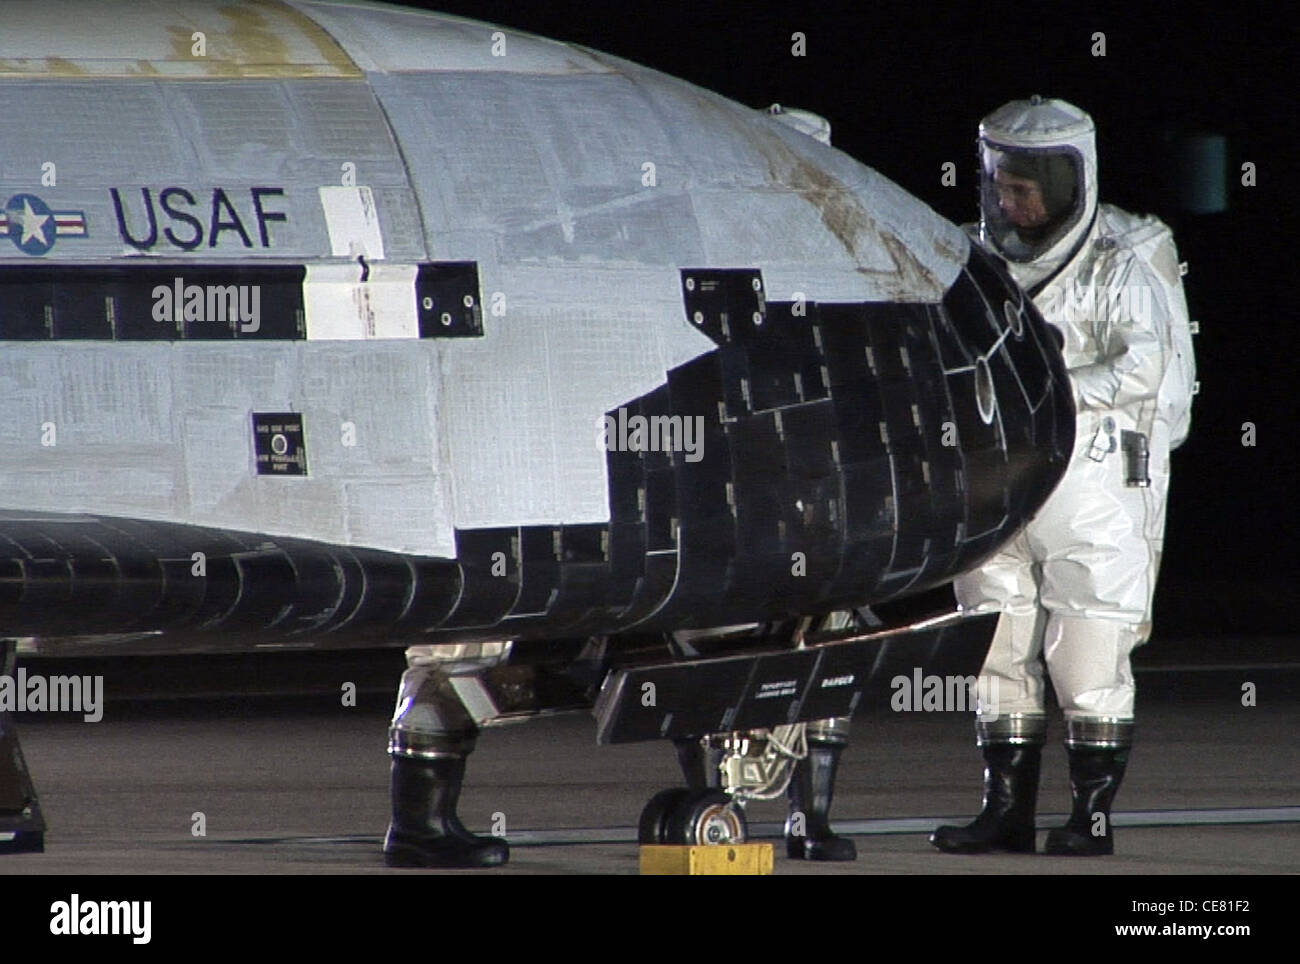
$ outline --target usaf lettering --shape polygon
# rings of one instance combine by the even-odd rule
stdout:
[[[124,242],[139,250],[150,250],[158,244],[160,235],[166,243],[187,252],[205,244],[215,249],[227,233],[235,235],[245,248],[256,247],[245,224],[255,221],[261,248],[269,248],[271,244],[267,224],[271,222],[287,222],[287,214],[266,208],[264,198],[285,195],[281,187],[253,187],[249,189],[251,213],[246,208],[244,218],[223,188],[212,189],[210,203],[202,203],[188,189],[168,186],[158,193],[156,207],[154,197],[149,188],[140,188],[141,204],[139,211],[128,211],[129,206],[117,188],[110,188],[120,236]],[[165,221],[160,232],[160,218],[156,208],[160,208]]]

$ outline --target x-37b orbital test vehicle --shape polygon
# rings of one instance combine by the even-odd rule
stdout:
[[[487,25],[385,5],[289,0],[6,2],[0,9],[0,94],[7,116],[0,154],[0,628],[8,676],[17,654],[160,654],[414,646],[438,673],[430,717],[481,726],[562,709],[594,709],[599,742],[662,739],[723,750],[717,781],[657,795],[642,819],[643,840],[743,840],[743,802],[788,781],[799,727],[879,700],[896,674],[974,675],[992,637],[990,618],[958,613],[882,624],[869,607],[943,584],[988,557],[1038,509],[1061,475],[1075,435],[1073,401],[1054,334],[998,264],[918,200],[830,145],[826,123],[806,112],[752,109],[616,57]],[[13,850],[41,847],[44,825],[7,711],[0,760],[0,840]]]

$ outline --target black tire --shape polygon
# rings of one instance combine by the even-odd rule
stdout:
[[[666,843],[689,845],[723,845],[744,843],[747,838],[747,825],[743,810],[733,802],[729,794],[719,789],[691,792],[676,805],[668,815],[664,834]]]
[[[687,788],[679,787],[660,791],[651,798],[642,811],[638,826],[638,844],[663,844],[667,842],[665,835],[668,817],[685,799],[691,793]]]

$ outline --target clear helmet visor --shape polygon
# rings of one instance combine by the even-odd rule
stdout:
[[[1079,222],[1085,205],[1082,161],[1077,151],[1070,148],[1031,149],[1013,148],[981,142],[981,211],[985,232],[1006,258],[1018,262],[1030,262],[1043,255]]]

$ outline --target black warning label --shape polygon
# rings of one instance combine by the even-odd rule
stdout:
[[[302,476],[307,474],[303,417],[301,413],[256,413],[252,414],[256,467],[258,475],[289,475]]]

